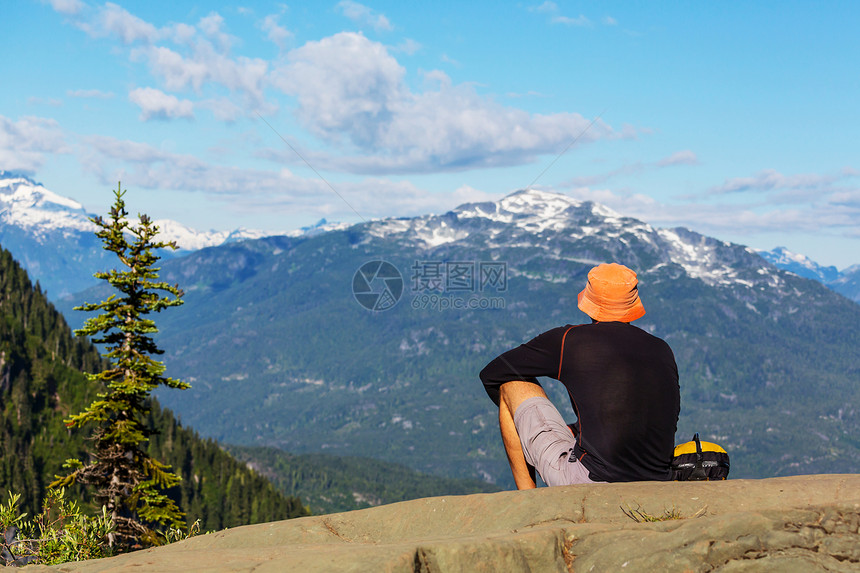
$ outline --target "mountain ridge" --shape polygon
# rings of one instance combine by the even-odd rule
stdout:
[[[833,266],[822,266],[805,255],[794,253],[783,247],[777,247],[770,251],[757,251],[761,256],[776,266],[799,276],[812,279],[825,285],[833,290],[854,301],[860,303],[860,264],[852,265],[840,271]]]
[[[0,242],[15,253],[29,273],[41,284],[54,300],[78,292],[95,284],[91,271],[102,267],[104,260],[93,235],[94,227],[81,203],[50,190],[26,175],[0,170]],[[595,216],[643,225],[662,234],[666,243],[690,249],[672,238],[685,228],[660,229],[624,216],[600,204],[575,200],[562,194],[532,189],[514,191],[498,202],[465,203],[448,212],[460,218],[486,218],[502,223],[518,221],[524,230],[534,232],[559,227],[559,215],[569,209],[590,209]],[[166,252],[165,257],[179,256],[205,248],[268,236],[301,237],[350,228],[348,223],[328,223],[325,219],[300,229],[275,233],[239,228],[229,231],[198,231],[174,220],[160,219],[155,221],[165,241],[175,241],[181,249],[178,253]],[[805,257],[778,247],[770,251],[758,251],[758,254],[779,268],[816,280],[856,302],[860,302],[860,264],[839,271],[832,267],[824,267]],[[427,248],[439,246],[456,239],[438,228],[435,234],[420,237]],[[422,217],[372,220],[380,229],[397,227],[398,222],[409,220],[419,221],[439,215],[426,215]],[[688,251],[688,270],[699,264],[707,252]],[[527,214],[522,209],[534,204],[537,197],[542,197],[545,204],[542,212]],[[53,248],[62,243],[65,249]]]
[[[670,342],[682,373],[682,414],[677,439],[685,442],[696,431],[728,448],[742,477],[860,470],[860,445],[850,438],[860,427],[858,385],[860,307],[817,283],[778,269],[749,248],[713,239],[683,228],[662,230],[590,204],[547,192],[531,191],[506,197],[494,205],[470,205],[438,215],[367,222],[310,237],[273,237],[210,248],[164,263],[162,277],[187,289],[182,321],[166,319],[160,340],[169,364],[195,387],[168,405],[205,434],[236,445],[273,446],[295,453],[318,452],[375,457],[439,475],[480,477],[504,485],[510,477],[497,437],[496,420],[476,373],[496,355],[554,326],[588,320],[576,308],[576,296],[594,262],[617,261],[638,271],[647,314],[636,325]],[[385,261],[399,272],[402,289],[398,302],[384,311],[368,311],[353,294],[357,271],[372,261]],[[497,264],[506,281],[481,284],[480,268]],[[563,405],[568,399],[549,381],[547,391]],[[494,299],[502,305],[451,305]],[[472,275],[446,276],[446,271],[465,270]],[[806,432],[808,415],[817,422]]]
[[[108,262],[94,234],[96,227],[90,220],[91,216],[79,202],[49,190],[42,184],[23,174],[0,171],[0,243],[13,252],[26,269],[55,300],[97,284],[91,274]],[[154,221],[165,241],[175,241],[182,250],[179,254],[221,244],[266,236],[265,232],[240,228],[230,231],[198,231],[173,220],[162,219]],[[161,256],[170,257],[175,253],[165,252]]]

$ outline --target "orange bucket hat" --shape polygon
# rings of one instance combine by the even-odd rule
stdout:
[[[598,265],[589,272],[587,286],[578,294],[578,307],[590,317],[598,322],[631,322],[641,317],[646,313],[638,293],[638,280],[635,272],[623,265],[612,263]]]

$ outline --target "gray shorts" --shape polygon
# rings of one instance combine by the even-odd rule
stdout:
[[[594,483],[589,477],[589,472],[576,458],[573,454],[576,439],[556,408],[548,399],[541,397],[534,397],[521,402],[514,415],[514,422],[519,436],[526,461],[534,467],[548,486]]]

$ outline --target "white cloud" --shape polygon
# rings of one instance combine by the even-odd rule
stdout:
[[[391,31],[393,28],[389,21],[384,15],[375,13],[374,11],[367,7],[351,0],[343,0],[337,4],[337,8],[343,15],[357,24],[363,26],[369,26],[378,31]]]
[[[55,98],[44,98],[35,96],[31,96],[27,98],[27,103],[31,105],[45,105],[53,107],[59,107],[63,105],[63,101]]]
[[[763,202],[744,204],[729,204],[694,202],[675,203],[658,201],[651,197],[638,193],[621,193],[607,189],[595,189],[581,186],[566,193],[578,199],[597,202],[607,206],[626,216],[633,217],[656,226],[666,227],[685,226],[698,232],[717,236],[727,234],[750,237],[757,234],[770,232],[783,233],[788,229],[799,232],[821,232],[846,234],[860,226],[860,193],[855,197],[858,201],[853,208],[849,208],[829,198],[804,207]]]
[[[342,220],[354,218],[357,211],[363,219],[397,216],[415,216],[433,212],[445,212],[463,203],[500,199],[500,193],[488,193],[465,185],[451,192],[428,192],[407,181],[395,181],[385,178],[367,178],[362,180],[334,183],[334,192],[327,182],[314,175],[304,178],[287,169],[267,170],[240,168],[217,162],[208,162],[194,156],[172,153],[143,143],[102,136],[84,137],[82,163],[86,171],[93,173],[102,184],[113,184],[120,179],[128,187],[205,193],[214,199],[228,203],[231,209],[243,212],[272,214],[282,212],[288,216],[306,215],[316,219],[324,217]]]
[[[0,114],[0,169],[12,171],[19,171],[32,174],[42,167],[46,159],[46,155],[68,153],[70,149],[65,142],[64,135],[57,122],[53,119],[37,117],[23,117],[16,122]]]
[[[81,12],[85,8],[85,4],[79,0],[47,0],[54,10],[60,13],[70,15],[75,15]]]
[[[532,6],[528,8],[529,11],[544,14],[550,15],[550,22],[556,24],[560,24],[572,26],[591,26],[592,22],[585,16],[581,14],[577,17],[570,17],[559,14],[559,6],[554,2],[548,0],[537,6]]]
[[[716,194],[722,194],[749,191],[769,191],[779,189],[811,189],[829,185],[838,180],[840,176],[836,175],[800,174],[786,176],[772,169],[765,169],[751,177],[741,177],[728,179],[721,185],[712,188],[709,193]]]
[[[129,53],[133,62],[145,62],[153,75],[161,82],[161,87],[169,91],[195,90],[199,94],[210,84],[242,95],[246,109],[272,112],[274,106],[265,102],[263,92],[268,63],[260,58],[232,57],[229,51],[240,41],[227,32],[224,18],[215,11],[199,19],[196,26],[183,23],[172,23],[160,28],[132,14],[118,5],[108,2],[93,15],[78,19],[74,24],[93,37],[115,37],[124,44],[133,46]],[[270,33],[279,39],[282,32],[270,27]],[[165,41],[172,42],[176,46],[166,47]],[[178,109],[187,115],[187,106]]]
[[[636,175],[659,168],[680,165],[698,165],[698,159],[695,153],[689,150],[683,150],[655,162],[636,162],[625,164],[605,172],[588,175],[576,176],[563,182],[559,187],[566,188],[577,188],[590,187],[603,184],[616,177]],[[630,133],[623,133],[623,136],[631,137]]]
[[[200,102],[195,106],[210,110],[216,119],[230,123],[236,121],[245,114],[244,110],[227,98],[217,98],[205,100]]]
[[[309,128],[319,135],[334,142],[346,134],[359,145],[372,145],[382,137],[379,131],[383,130],[398,105],[406,99],[403,82],[405,71],[381,44],[369,41],[361,34],[341,33],[316,42],[310,42],[288,54],[289,65],[276,71],[273,78],[275,85],[285,92],[298,98],[299,114]]]
[[[592,200],[606,205],[625,215],[634,217],[657,226],[686,226],[699,232],[719,236],[745,237],[746,242],[763,233],[780,233],[829,235],[840,237],[852,237],[860,226],[860,188],[854,180],[860,173],[848,166],[835,174],[805,174],[785,175],[773,170],[764,170],[751,177],[730,178],[712,193],[678,198],[674,201],[658,201],[642,194],[605,189],[595,189],[588,183],[570,190],[568,194],[583,200]],[[727,193],[738,193],[729,204],[716,199]]]
[[[506,93],[506,97],[513,98],[524,98],[528,97],[543,98],[548,97],[547,95],[537,91],[529,90],[523,93],[510,92]]]
[[[84,163],[86,169],[97,175],[103,183],[114,180],[121,174],[123,183],[150,189],[170,189],[182,191],[200,191],[218,195],[235,195],[242,196],[275,194],[289,190],[306,194],[320,193],[321,183],[303,180],[292,175],[288,170],[270,171],[238,168],[222,164],[212,164],[194,156],[173,153],[156,148],[148,144],[102,136],[91,136],[84,139],[88,154]]]
[[[198,28],[219,47],[222,52],[228,52],[234,44],[238,42],[237,38],[227,33],[223,30],[224,26],[224,18],[215,12],[211,12],[208,16],[201,18],[198,24]]]
[[[161,34],[155,26],[135,16],[123,8],[110,2],[106,2],[104,6],[100,9],[94,21],[90,22],[79,22],[78,26],[93,37],[103,37],[114,35],[127,45],[140,41],[151,43],[158,40]]]
[[[169,25],[165,30],[165,35],[173,40],[176,44],[190,44],[197,33],[196,27],[183,23]]]
[[[737,236],[749,236],[763,232],[784,232],[789,229],[807,232],[847,233],[852,228],[860,228],[860,187],[848,180],[860,175],[850,168],[844,168],[837,174],[805,174],[785,175],[774,170],[764,170],[751,177],[732,178],[704,193],[676,197],[670,202],[659,202],[642,194],[594,188],[619,175],[630,175],[668,165],[675,165],[684,161],[668,161],[673,158],[688,160],[693,158],[684,150],[656,163],[636,163],[622,166],[607,173],[571,179],[562,185],[575,197],[600,202],[622,213],[662,226],[687,226],[700,232],[716,234],[731,233]],[[737,194],[736,198],[728,203],[717,198],[727,194]]]
[[[551,22],[561,24],[573,26],[591,26],[592,22],[585,16],[581,14],[577,17],[570,17],[559,15],[554,16],[551,18]]]
[[[408,55],[412,55],[418,52],[422,47],[420,43],[412,39],[408,38],[395,46],[391,47],[391,50],[395,52],[403,53]]]
[[[442,54],[440,58],[442,62],[450,64],[457,68],[461,67],[462,64],[458,61],[454,59],[453,59],[446,54]]]
[[[177,52],[168,48],[160,46],[152,46],[145,48],[134,49],[131,53],[132,60],[146,60],[152,73],[161,79],[168,90],[183,90],[190,86],[199,92],[204,82],[209,76],[209,71],[203,62],[187,59]]]
[[[352,157],[320,159],[326,161],[328,167],[364,172],[407,172],[468,169],[472,167],[519,164],[533,160],[539,154],[558,153],[589,125],[589,121],[576,113],[532,114],[519,109],[503,106],[488,98],[480,96],[472,85],[453,85],[445,73],[434,71],[425,75],[430,85],[421,93],[413,93],[405,83],[405,71],[383,45],[355,33],[340,33],[292,50],[287,57],[287,64],[273,71],[273,86],[297,98],[296,116],[308,129],[328,142],[356,152]],[[598,120],[581,138],[579,144],[614,135],[607,125]]]
[[[698,164],[698,159],[696,154],[690,150],[682,150],[658,161],[656,165],[663,167],[677,165],[694,165]]]
[[[574,177],[562,183],[560,187],[571,187],[576,188],[589,187],[603,183],[617,176],[626,176],[639,174],[649,168],[649,165],[638,162],[624,165],[605,173]]]
[[[150,46],[133,50],[132,55],[133,60],[146,60],[153,75],[161,79],[167,90],[178,91],[191,88],[200,93],[205,84],[209,82],[225,87],[231,91],[243,94],[253,107],[262,107],[264,103],[263,87],[268,67],[267,62],[261,59],[244,57],[232,58],[216,50],[210,42],[202,40],[194,42],[191,55],[187,57],[169,48],[161,46]]]
[[[603,18],[603,22],[604,24],[609,26],[613,26],[617,25],[617,20],[611,16],[607,16]]]
[[[288,41],[292,39],[293,35],[290,31],[278,24],[279,15],[273,14],[265,17],[261,24],[261,29],[267,33],[267,38],[282,50],[286,48]]]
[[[96,89],[91,89],[87,90],[83,89],[77,90],[67,90],[66,94],[71,97],[80,98],[108,99],[113,98],[115,94],[112,92],[106,92]]]
[[[548,0],[539,5],[530,7],[529,10],[530,11],[541,13],[555,13],[558,11],[558,7],[556,3]]]
[[[451,194],[454,201],[451,208],[467,203],[473,203],[493,201],[497,201],[503,197],[506,193],[490,193],[476,189],[468,185],[462,185]]]
[[[101,136],[91,136],[85,139],[86,152],[81,163],[104,184],[122,180],[124,185],[146,189],[176,190],[182,192],[203,192],[216,199],[229,203],[232,208],[246,212],[285,213],[291,216],[305,214],[320,217],[350,218],[354,216],[353,208],[364,218],[397,215],[416,215],[431,210],[447,210],[453,206],[450,194],[428,194],[408,182],[374,179],[337,184],[335,193],[324,180],[314,176],[305,179],[284,168],[272,171],[240,168],[220,163],[211,163],[194,156],[171,153],[147,144]]]
[[[136,88],[129,93],[129,100],[141,108],[140,120],[146,121],[154,119],[194,118],[193,103],[188,100],[181,100],[174,96],[153,88]]]

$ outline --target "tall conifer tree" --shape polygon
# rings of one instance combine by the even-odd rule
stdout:
[[[87,377],[107,389],[87,409],[65,421],[68,427],[93,427],[92,439],[95,446],[88,463],[73,459],[66,461],[71,473],[51,485],[58,486],[77,482],[94,487],[96,501],[106,506],[117,527],[112,543],[120,550],[157,543],[155,527],[181,526],[183,514],[175,502],[163,493],[181,480],[170,467],[146,454],[145,443],[154,431],[147,423],[151,392],[160,385],[180,389],[187,389],[189,384],[164,376],[165,365],[152,357],[163,353],[152,338],[158,330],[150,314],[181,305],[183,293],[178,287],[159,281],[155,250],[165,248],[177,249],[176,243],[156,241],[158,229],[146,215],[139,215],[139,224],[135,226],[128,221],[123,197],[125,193],[118,184],[109,220],[98,217],[91,219],[98,227],[96,234],[103,241],[105,250],[115,253],[120,263],[119,269],[95,273],[94,277],[107,281],[117,292],[100,303],[86,303],[76,309],[100,314],[87,320],[83,328],[74,332],[80,336],[89,336],[95,343],[103,345],[105,356],[110,360],[110,368]]]

